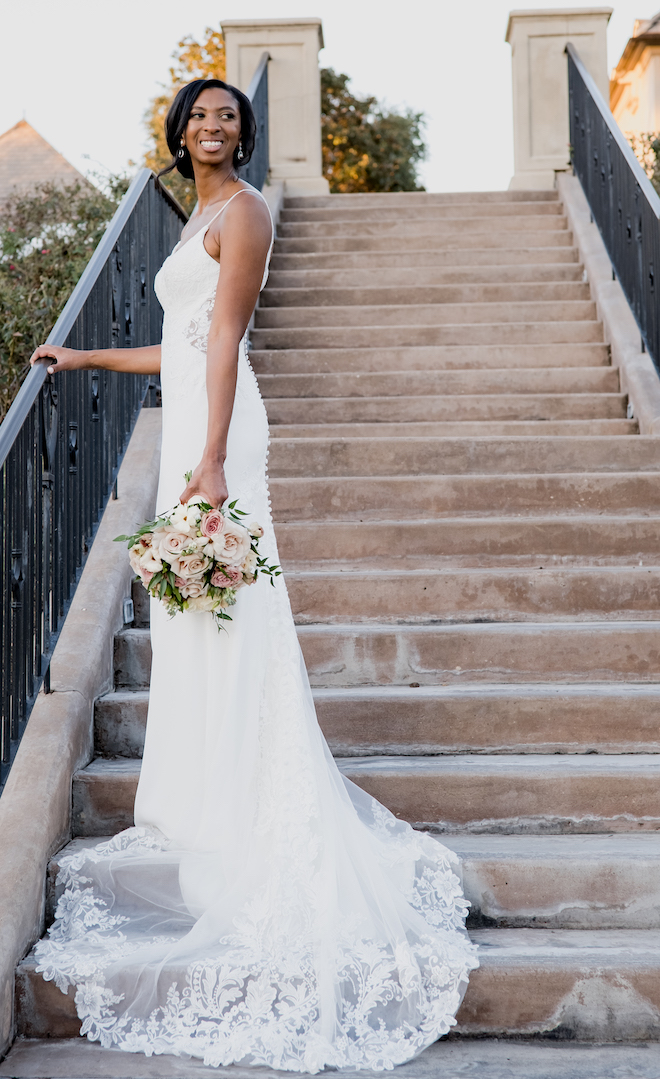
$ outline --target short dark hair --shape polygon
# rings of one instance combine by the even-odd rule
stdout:
[[[237,169],[248,163],[254,150],[256,131],[256,123],[251,103],[248,97],[235,87],[217,79],[198,79],[187,84],[179,90],[168,112],[165,122],[165,135],[167,144],[172,156],[172,162],[157,175],[162,176],[175,168],[187,179],[194,179],[194,172],[189,152],[185,147],[183,157],[178,156],[181,145],[181,138],[185,131],[195,102],[203,90],[214,88],[225,90],[236,99],[240,113],[242,158],[238,160],[238,146],[234,152],[232,165]]]

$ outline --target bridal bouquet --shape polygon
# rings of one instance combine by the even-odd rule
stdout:
[[[224,509],[214,509],[200,496],[195,496],[185,504],[179,503],[171,510],[142,525],[133,536],[116,536],[116,541],[127,541],[130,564],[149,593],[162,602],[171,615],[187,610],[211,612],[220,629],[222,620],[232,620],[226,609],[235,603],[238,589],[254,583],[260,573],[270,576],[272,584],[281,571],[278,565],[267,565],[266,559],[259,557],[258,542],[264,531],[257,523],[243,524],[241,519],[250,515],[236,508],[237,500]]]

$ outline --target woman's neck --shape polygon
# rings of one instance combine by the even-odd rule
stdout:
[[[202,213],[211,205],[230,197],[236,179],[231,162],[227,167],[219,166],[195,171],[195,182],[198,200],[198,212]]]

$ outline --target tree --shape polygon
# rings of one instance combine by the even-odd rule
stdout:
[[[170,82],[152,101],[145,113],[144,119],[150,144],[144,159],[145,165],[157,172],[170,164],[171,155],[166,143],[164,131],[165,118],[173,100],[181,86],[190,81],[201,78],[225,79],[225,59],[224,40],[221,31],[206,27],[203,42],[198,42],[189,36],[182,39],[172,55],[174,62],[169,71]],[[164,185],[168,187],[189,213],[194,206],[196,201],[194,184],[175,170],[163,178]]]
[[[348,88],[349,76],[337,73],[332,69],[322,69],[321,74],[321,107],[323,171],[333,192],[404,191],[424,190],[418,183],[417,164],[426,157],[427,149],[422,136],[424,116],[409,109],[402,113],[385,109],[374,97],[358,98]]]
[[[121,176],[110,176],[104,180],[104,191],[80,181],[62,188],[47,181],[26,194],[16,194],[3,203],[0,224],[0,419],[4,415],[27,372],[29,357],[36,346],[45,341],[98,243],[128,185],[128,178]]]

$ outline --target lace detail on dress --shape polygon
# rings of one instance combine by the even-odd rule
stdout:
[[[184,336],[191,346],[206,354],[208,339],[215,302],[215,295],[211,298],[207,299],[196,316],[192,318],[184,331]]]

